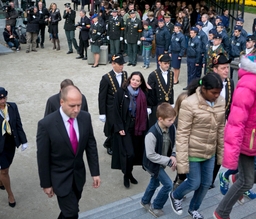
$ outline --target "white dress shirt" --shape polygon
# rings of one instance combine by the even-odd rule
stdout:
[[[113,70],[116,76],[117,82],[118,80],[119,87],[121,87],[122,81],[122,73],[117,73]]]
[[[70,125],[71,124],[67,121],[71,118],[67,116],[64,112],[61,106],[60,108],[60,113],[64,123],[66,129],[69,137],[70,137],[69,129]],[[76,134],[78,142],[79,140],[79,131],[77,119],[75,118],[73,123],[73,127],[74,127]]]
[[[168,72],[169,71],[163,71],[160,66],[160,69],[162,73],[162,75],[164,79],[166,84],[167,84],[168,78],[167,80]]]
[[[228,82],[223,81],[223,86],[222,90],[220,94],[223,98],[226,98],[226,83]]]

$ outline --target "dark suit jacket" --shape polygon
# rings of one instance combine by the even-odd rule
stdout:
[[[50,97],[47,101],[45,111],[44,117],[57,110],[60,108],[60,93],[59,93],[57,94],[56,94]],[[84,95],[82,93],[82,103],[81,110],[86,111],[88,112],[88,108],[87,101]]]
[[[91,25],[90,20],[86,15],[85,17],[80,19],[81,28],[80,31],[79,35],[79,39],[86,40],[90,39],[89,38],[90,23]]]
[[[102,78],[100,82],[98,98],[99,114],[102,115],[106,115],[106,120],[104,128],[104,132],[107,137],[110,136],[113,126],[115,120],[114,109],[114,96],[119,87],[118,80],[117,82],[116,76],[113,70],[110,73],[113,82],[116,89],[116,91],[113,86],[113,85],[110,80],[108,73],[102,76]],[[122,83],[121,84],[127,79],[127,72],[123,71],[122,79]]]
[[[41,188],[46,188],[53,187],[54,193],[58,196],[63,197],[67,195],[71,192],[73,183],[74,182],[78,191],[82,191],[86,179],[85,168],[83,157],[85,151],[91,175],[94,176],[99,176],[99,168],[97,147],[93,132],[90,114],[81,110],[77,118],[79,130],[79,141],[76,155],[74,154],[67,131],[59,110],[57,110],[38,122],[37,139],[37,156],[40,184]]]
[[[18,148],[21,144],[27,143],[27,138],[22,126],[21,120],[18,109],[16,104],[11,102],[7,102],[8,111],[9,117],[9,123],[11,127],[12,134],[14,138],[15,142],[15,146]],[[0,141],[0,154],[3,150],[5,141],[5,136],[2,135],[2,126],[3,118],[4,117],[0,116],[0,134],[1,132]]]

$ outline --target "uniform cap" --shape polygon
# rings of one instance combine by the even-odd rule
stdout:
[[[218,19],[222,20],[222,17],[218,15],[217,17],[216,15],[216,19]]]
[[[134,10],[130,10],[129,13],[130,14],[135,14],[135,11]]]
[[[217,34],[217,30],[216,29],[212,29],[209,31],[209,35],[210,34],[216,35]]]
[[[242,18],[237,18],[236,21],[240,21],[240,22],[244,23],[244,19]]]
[[[99,16],[97,15],[99,14],[95,14],[91,16],[91,19],[93,19]]]
[[[67,7],[71,7],[71,3],[65,3],[64,6]]]
[[[217,26],[224,27],[224,24],[221,22],[220,21],[217,25]]]
[[[168,13],[167,12],[164,16],[164,18],[170,18],[172,16]]]
[[[222,53],[218,54],[213,54],[212,65],[213,68],[215,65],[223,64],[226,64],[231,62],[231,59],[229,59]]]
[[[203,26],[204,25],[202,21],[198,21],[197,23],[196,21],[196,25]]]
[[[181,27],[183,25],[181,24],[177,22],[176,21],[175,26]]]
[[[246,41],[256,41],[256,37],[253,35],[249,35],[248,37],[247,35]]]
[[[234,28],[234,30],[242,31],[240,30],[242,30],[242,26],[238,25],[237,24]]]
[[[164,22],[164,19],[161,18],[157,21],[160,22]]]
[[[197,27],[193,26],[193,28],[192,26],[190,30],[195,32],[198,33],[199,31],[199,29]]]
[[[168,55],[170,54],[161,54],[160,56],[159,54],[158,61],[163,62],[170,62],[171,60],[170,56]]]
[[[115,9],[114,9],[110,12],[114,13],[112,12],[116,13],[119,12]]]
[[[118,55],[113,55],[111,59],[112,61],[112,63],[116,63],[120,65],[123,65],[125,62],[122,54],[116,54]]]
[[[222,39],[222,35],[217,33],[213,36],[213,39]]]
[[[8,93],[5,89],[6,88],[0,87],[0,99],[3,98],[5,98],[6,97]]]

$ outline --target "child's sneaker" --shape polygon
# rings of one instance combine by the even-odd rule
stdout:
[[[169,197],[173,211],[178,215],[182,215],[183,212],[182,207],[182,200],[174,199],[173,194],[171,191],[169,194]]]
[[[144,66],[143,70],[144,68],[145,70],[149,68],[149,66]]]
[[[248,191],[244,193],[244,195],[251,199],[255,199],[256,197],[256,192],[255,194],[252,190],[248,190]]]
[[[151,205],[149,209],[149,212],[155,217],[159,217],[164,215],[164,213],[162,209],[154,209],[152,205]]]
[[[141,200],[140,205],[146,209],[148,211],[149,211],[151,204],[152,203],[144,204]]]
[[[198,211],[194,211],[188,210],[188,212],[192,217],[194,219],[204,219],[204,218]]]
[[[220,186],[220,190],[223,196],[224,195],[227,193],[227,192],[229,188],[229,180],[224,177],[224,173],[220,172],[219,175]]]
[[[142,69],[146,68],[145,67],[145,65],[141,66]]]

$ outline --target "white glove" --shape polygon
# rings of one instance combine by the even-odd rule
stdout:
[[[120,37],[120,41],[123,41],[123,37]]]
[[[27,150],[25,149],[28,147],[27,143],[23,144],[21,146],[21,151]]]
[[[99,117],[100,121],[105,122],[106,122],[106,115],[100,115]]]
[[[109,40],[109,36],[107,36],[107,40]]]
[[[147,113],[149,116],[152,112],[151,108],[147,108]]]
[[[137,43],[137,45],[140,45],[141,43],[140,39]]]
[[[127,44],[127,40],[125,38],[125,44]]]
[[[93,42],[91,38],[90,41],[91,42]]]

